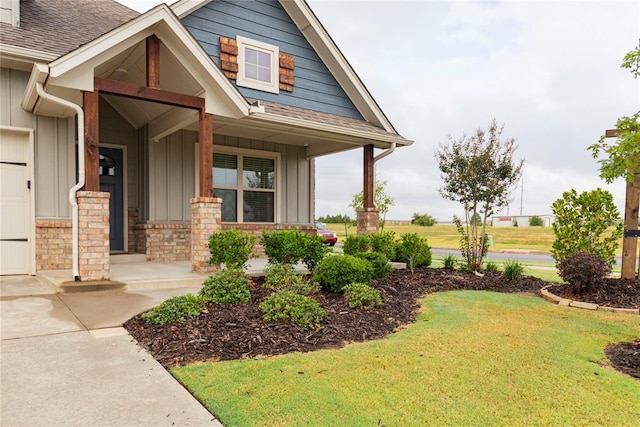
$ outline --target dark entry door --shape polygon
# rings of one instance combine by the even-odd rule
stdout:
[[[123,150],[114,148],[99,147],[99,161],[100,191],[110,193],[110,251],[124,251],[124,245],[123,184]]]

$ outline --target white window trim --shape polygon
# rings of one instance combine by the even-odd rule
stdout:
[[[238,72],[236,82],[238,86],[245,87],[277,94],[279,93],[279,48],[276,46],[250,39],[240,36],[236,36],[238,51]],[[262,82],[258,80],[250,79],[245,76],[245,48],[247,47],[268,53],[271,55],[271,83]]]
[[[244,222],[243,217],[242,198],[238,196],[237,217],[237,222],[224,222],[227,224],[277,224],[281,222],[281,202],[281,153],[277,152],[248,149],[225,146],[218,145],[214,145],[213,150],[214,156],[218,153],[238,155],[262,158],[274,159],[276,171],[275,189],[274,216],[275,222]],[[199,184],[199,174],[197,173],[199,165],[199,151],[198,147],[199,143],[195,143],[195,152],[195,194],[198,194]],[[242,172],[242,168],[238,167],[240,176]],[[240,190],[244,190],[241,183]]]

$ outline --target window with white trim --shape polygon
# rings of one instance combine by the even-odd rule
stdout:
[[[276,157],[261,157],[246,153],[234,154],[215,152],[213,158],[213,196],[222,199],[222,222],[264,222],[275,223],[276,195]]]
[[[238,73],[236,83],[241,86],[274,93],[279,93],[279,47],[239,36],[236,38],[238,49]]]

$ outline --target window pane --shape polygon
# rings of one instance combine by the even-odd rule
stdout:
[[[245,77],[250,79],[257,80],[258,80],[258,68],[256,65],[248,64],[248,62],[245,66]]]
[[[243,207],[244,222],[274,222],[274,192],[268,192],[244,191],[243,196],[244,200]]]
[[[275,189],[275,161],[272,159],[245,157],[243,159],[243,186],[246,188],[250,188]]]
[[[245,50],[245,77],[251,79],[271,83],[271,60],[272,56],[270,53],[246,47]]]
[[[252,64],[257,65],[258,63],[259,52],[257,50],[247,47],[245,49],[245,62],[249,64]]]
[[[271,83],[271,71],[269,68],[259,67],[257,70],[258,74],[257,79],[264,82]]]
[[[271,68],[271,55],[266,52],[260,51],[258,52],[257,53],[257,60],[256,64],[260,66],[261,67]]]
[[[214,197],[222,199],[222,206],[221,208],[222,212],[222,216],[221,220],[224,222],[237,222],[237,190],[219,189],[214,188],[213,193]]]
[[[237,187],[237,158],[235,155],[214,153],[213,158],[213,183],[214,187],[224,186]]]

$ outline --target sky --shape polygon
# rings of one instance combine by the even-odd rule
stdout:
[[[412,146],[399,149],[376,164],[376,180],[387,182],[386,193],[396,201],[387,214],[387,219],[407,220],[415,213],[428,214],[443,222],[464,214],[461,204],[441,198],[437,190],[444,185],[433,153],[442,145],[487,126],[494,117],[504,128],[503,137],[517,138],[516,160],[524,159],[523,180],[513,192],[511,205],[501,215],[550,215],[552,203],[568,190],[589,191],[600,187],[611,192],[622,216],[624,209],[625,184],[622,178],[609,185],[599,177],[598,165],[586,147],[596,142],[606,129],[614,129],[617,118],[640,111],[640,79],[635,80],[628,70],[620,68],[623,56],[637,46],[640,35],[640,1],[586,1],[566,0],[544,1],[360,1],[308,0],[310,6],[397,131],[404,137],[414,141]],[[355,215],[349,204],[356,193],[362,190],[362,149],[319,158],[316,162],[316,216],[342,214]],[[118,0],[142,13],[159,2],[153,0]]]

